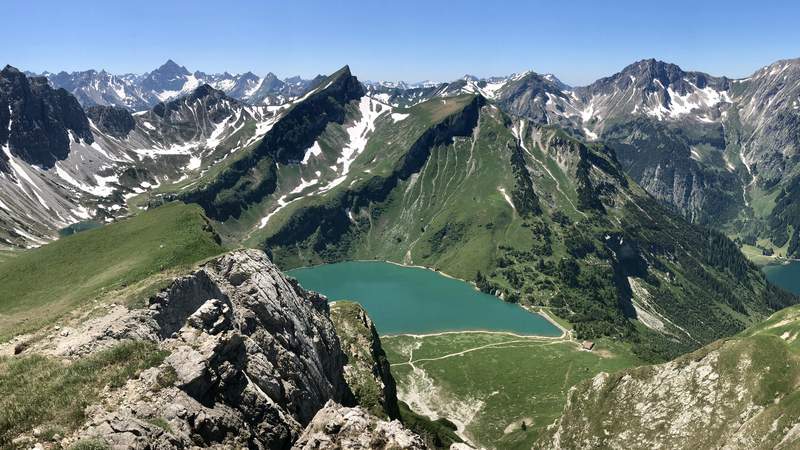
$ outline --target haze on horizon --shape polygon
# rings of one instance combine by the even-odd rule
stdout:
[[[102,2],[95,0],[76,3],[46,0],[34,4],[14,0],[5,5],[4,42],[0,49],[1,63],[36,72],[105,69],[113,73],[141,73],[154,69],[170,58],[192,71],[241,73],[248,71],[261,75],[271,71],[281,77],[299,75],[306,77],[332,72],[347,63],[361,80],[447,81],[469,74],[485,77],[532,70],[541,73],[552,73],[570,85],[583,85],[614,73],[636,60],[654,58],[677,64],[684,69],[741,78],[776,60],[799,57],[800,28],[794,22],[800,14],[800,4],[785,1],[762,3],[757,10],[737,7],[737,2],[704,2],[677,1],[664,6],[648,2],[619,1],[610,6],[588,1],[573,1],[564,3],[511,1],[492,6],[473,0],[457,3],[410,0],[391,8],[380,2],[304,0],[253,4],[239,0],[220,3],[203,0],[192,2]]]

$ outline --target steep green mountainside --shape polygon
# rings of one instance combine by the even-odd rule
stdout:
[[[715,342],[694,352],[662,365],[641,367],[611,374],[602,373],[571,390],[562,418],[556,422],[552,435],[540,441],[538,448],[579,448],[650,449],[667,442],[670,448],[788,449],[800,446],[800,390],[800,345],[797,340],[800,329],[800,308],[792,307],[776,313],[766,321],[748,329],[735,337]]]
[[[665,123],[653,119],[638,117],[628,121],[621,121],[606,125],[602,138],[615,152],[625,171],[657,199],[673,206],[692,222],[718,227],[727,225],[746,207],[741,176],[734,171],[725,154],[725,139],[722,127],[717,124],[694,123],[686,121],[677,124]],[[736,161],[738,157],[729,159]]]
[[[660,359],[681,353],[740,330],[796,300],[768,285],[763,275],[741,255],[736,246],[720,234],[696,227],[662,206],[624,174],[612,150],[600,144],[585,144],[560,130],[512,120],[480,96],[464,95],[428,101],[405,110],[402,121],[377,121],[363,151],[353,160],[351,173],[332,189],[296,199],[273,215],[263,229],[249,235],[248,244],[266,249],[279,264],[289,267],[352,259],[381,259],[436,268],[457,277],[475,281],[480,288],[511,301],[552,307],[557,314],[573,323],[579,338],[610,336],[636,342],[636,352],[644,358]]]
[[[345,378],[354,394],[357,403],[379,417],[397,419],[400,415],[394,378],[391,374],[388,361],[381,345],[381,341],[371,320],[364,309],[357,303],[346,301],[336,301],[330,307],[331,318],[339,338],[342,349],[347,359],[345,367]]]
[[[68,236],[36,249],[21,252],[16,256],[0,263],[0,283],[3,287],[0,299],[0,340],[4,341],[16,334],[35,330],[72,310],[88,304],[92,301],[113,294],[119,300],[136,297],[152,290],[159,280],[188,267],[199,261],[222,252],[218,237],[198,206],[174,203],[142,213],[127,220]]]

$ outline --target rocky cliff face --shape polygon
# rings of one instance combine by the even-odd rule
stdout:
[[[75,98],[63,89],[55,90],[50,87],[46,79],[37,77],[29,78],[18,70],[7,65],[0,73],[0,141],[0,145],[7,146],[12,155],[18,156],[28,163],[46,168],[52,167],[56,161],[66,158],[70,150],[70,142],[80,140],[90,144],[94,141],[88,121],[80,105]],[[5,154],[6,161],[10,155]]]
[[[726,164],[721,156],[725,148],[725,139],[722,127],[717,124],[693,125],[693,133],[682,130],[680,125],[673,125],[639,117],[626,122],[610,125],[605,128],[603,138],[614,151],[624,170],[654,197],[674,206],[693,223],[720,224],[732,218],[745,208],[739,176],[734,172],[715,168],[713,164],[722,165]]]
[[[800,125],[800,99],[800,59],[778,61],[757,71],[751,77],[735,82],[734,87],[738,115],[730,119],[740,119],[743,132],[741,157],[749,172],[758,182],[766,186],[774,185],[778,181],[796,165],[800,148],[800,137],[797,130]],[[731,120],[729,126],[735,126],[735,120]]]
[[[302,290],[293,279],[286,278],[259,250],[240,250],[212,260],[189,275],[178,278],[150,300],[146,309],[130,309],[121,305],[112,306],[106,315],[96,316],[74,327],[65,327],[21,350],[28,354],[38,354],[78,360],[128,341],[150,341],[166,356],[161,364],[146,370],[119,389],[104,392],[101,402],[86,409],[87,420],[79,430],[60,443],[64,446],[79,441],[102,441],[114,449],[191,448],[241,448],[288,449],[297,443],[297,448],[327,448],[334,443],[341,448],[364,448],[357,446],[366,442],[374,448],[425,448],[418,436],[404,429],[399,420],[387,421],[373,415],[367,408],[357,407],[350,387],[382,382],[392,397],[384,397],[385,412],[375,411],[382,417],[398,418],[396,399],[386,359],[371,359],[383,354],[376,336],[370,335],[364,360],[343,354],[325,297]],[[368,318],[359,307],[359,325],[345,338],[346,342],[365,331],[375,332]]]
[[[72,346],[56,344],[66,354],[83,354],[125,339],[154,340],[171,353],[161,366],[151,369],[108,397],[105,403],[94,408],[80,436],[100,438],[116,448],[154,448],[193,446],[245,446],[253,448],[289,448],[319,409],[329,400],[347,404],[352,402],[352,395],[344,379],[344,359],[324,298],[304,291],[288,279],[260,251],[240,251],[226,255],[207,264],[191,275],[180,278],[150,301],[149,309],[122,314],[107,322],[105,329],[96,322],[72,334],[85,341]]]
[[[113,106],[100,106],[98,105],[87,108],[87,115],[102,132],[121,139],[125,139],[132,130],[136,127],[136,123],[130,112],[125,108]]]
[[[337,301],[331,307],[331,318],[334,324],[346,357],[345,377],[355,396],[358,404],[376,416],[396,419],[400,417],[395,381],[390,371],[390,365],[382,346],[375,326],[361,305],[351,302]]]
[[[596,448],[629,449],[673,448],[678,449],[711,448],[742,449],[773,449],[796,448],[800,442],[800,416],[796,407],[800,367],[798,363],[796,342],[800,312],[796,307],[776,313],[766,322],[730,340],[719,341],[666,364],[637,368],[614,374],[603,373],[571,389],[562,418],[556,422],[552,439],[540,444],[541,448],[585,449]]]

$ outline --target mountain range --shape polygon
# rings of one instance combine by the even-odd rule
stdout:
[[[260,441],[258,430],[247,425],[237,444],[285,447],[316,431],[313,413],[347,414],[322,399],[353,406],[352,394],[325,306],[281,277],[268,258],[283,269],[348,260],[375,259],[428,267],[474,283],[480,290],[528,307],[545,308],[569,322],[576,340],[609,339],[622,343],[642,362],[661,363],[734,335],[744,336],[779,310],[798,303],[798,298],[773,286],[740,249],[746,244],[787,258],[800,254],[798,150],[800,145],[800,60],[779,61],[742,80],[716,77],[655,60],[642,60],[585,87],[570,87],[553,76],[531,72],[484,79],[469,76],[447,83],[360,82],[348,66],[312,80],[191,72],[171,61],[148,74],[115,76],[101,71],[35,76],[7,65],[0,73],[0,237],[4,249],[30,247],[18,264],[40,267],[39,258],[52,259],[75,271],[73,240],[50,241],[94,227],[105,243],[143,235],[160,246],[151,260],[132,259],[108,275],[132,299],[182,274],[151,306],[152,319],[125,315],[122,334],[145,335],[168,354],[177,377],[164,385],[183,405],[208,404],[210,392],[218,393],[224,411],[191,411],[232,423],[250,420],[252,407],[286,426]],[[295,392],[312,387],[307,407],[290,399],[266,376],[217,351],[229,344],[243,359],[252,358],[253,345],[270,346],[274,339],[252,330],[240,314],[257,317],[274,335],[292,334],[252,308],[246,299],[258,291],[259,303],[291,298],[295,321],[320,340],[334,360],[325,360],[316,346],[289,342],[281,352],[315,366],[323,377],[313,382],[280,372]],[[600,412],[614,416],[630,402],[626,395],[606,396],[602,377],[574,392],[550,444],[557,447],[598,437],[580,427],[590,421],[575,410],[608,399],[615,406]],[[89,429],[125,446],[129,436],[106,426],[119,420],[146,428],[151,441],[162,433],[141,423],[148,410],[168,405],[137,394],[141,410],[93,414]],[[0,280],[17,283],[19,296],[65,306],[74,298],[25,286],[25,270],[11,267]],[[176,413],[175,423],[192,433],[169,435],[185,444],[199,435],[208,444],[235,436],[210,433]],[[260,249],[227,255],[186,276],[186,266],[239,246]],[[202,300],[173,320],[157,315],[170,310],[171,298]],[[94,276],[83,281],[99,299],[112,285]],[[195,377],[196,346],[216,349],[201,356],[209,372]],[[180,259],[162,253],[192,237]],[[381,404],[389,418],[399,417],[400,406]],[[266,408],[263,394],[282,401]],[[629,375],[639,380],[657,376],[649,372]],[[272,296],[266,286],[281,285],[279,296]],[[13,324],[31,332],[33,321]],[[259,270],[271,273],[271,280],[258,279]],[[654,366],[656,371],[677,371],[673,366]],[[151,389],[156,378],[133,390]],[[185,324],[196,331],[175,334]],[[213,303],[225,296],[230,304]]]
[[[449,83],[364,82],[368,96],[391,107],[409,107],[432,98],[477,93],[502,108],[504,112],[540,124],[556,125],[588,141],[600,140],[612,147],[624,170],[655,197],[676,210],[692,222],[712,226],[768,254],[792,257],[800,252],[796,225],[789,193],[799,190],[796,170],[798,139],[796,131],[800,112],[800,60],[779,61],[742,80],[685,71],[675,65],[653,60],[645,60],[630,65],[620,72],[583,87],[569,87],[552,75],[542,75],[532,72],[482,79],[469,75]],[[280,80],[271,73],[261,79],[249,72],[241,75],[192,73],[170,60],[156,70],[140,75],[111,75],[104,71],[45,74],[50,86],[70,91],[84,108],[95,106],[117,106],[142,114],[159,103],[187,96],[204,83],[245,105],[262,106],[283,106],[309,92],[325,77],[303,80],[297,77]]]
[[[56,73],[46,72],[42,74],[54,88],[63,88],[75,96],[81,104],[87,107],[96,105],[125,107],[133,111],[150,109],[160,102],[170,100],[190,93],[196,88],[204,84],[208,84],[233,98],[256,104],[278,104],[303,94],[316,85],[322,79],[321,75],[307,81],[297,76],[280,79],[272,72],[260,77],[251,72],[233,75],[227,72],[211,74],[198,71],[192,72],[168,59],[163,65],[148,73],[115,75],[104,71],[88,70],[68,73],[63,71]],[[39,74],[26,73],[32,77]]]

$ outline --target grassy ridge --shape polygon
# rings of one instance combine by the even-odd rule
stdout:
[[[653,448],[658,442],[670,442],[671,448],[797,448],[798,442],[795,427],[800,417],[800,395],[797,387],[800,376],[800,342],[796,339],[800,333],[800,307],[790,307],[773,314],[769,319],[730,338],[717,341],[665,364],[632,368],[598,379],[581,383],[569,394],[570,400],[559,423],[558,439],[562,448],[583,448],[590,441],[595,448]],[[545,435],[535,448],[553,448],[553,438]]]
[[[0,342],[18,333],[31,331],[51,321],[60,315],[105,293],[124,288],[161,272],[189,266],[203,259],[219,254],[223,251],[199,207],[173,203],[116,223],[63,238],[39,248],[24,252],[0,264],[0,284],[2,291],[0,298]]]

